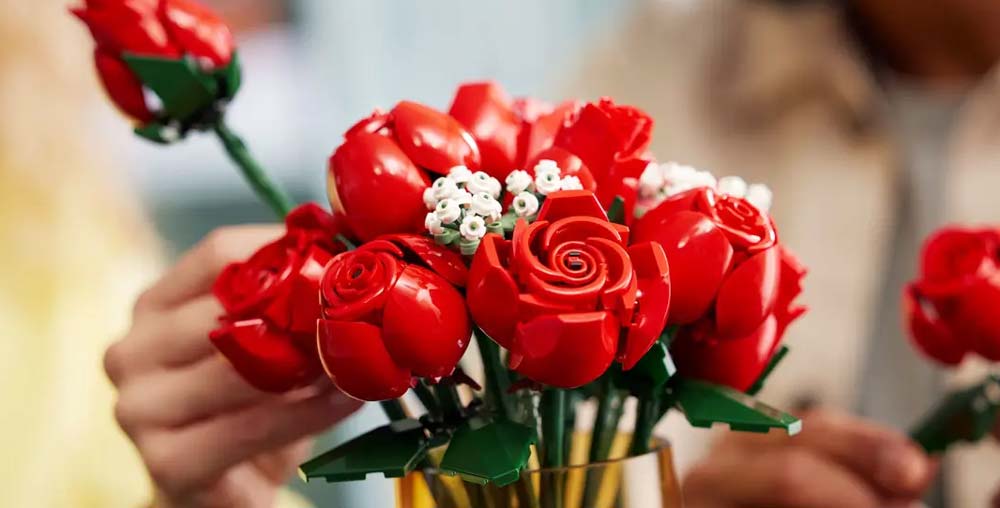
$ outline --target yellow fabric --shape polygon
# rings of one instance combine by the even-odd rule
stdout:
[[[134,206],[131,192],[103,159],[114,150],[101,137],[102,129],[94,129],[93,111],[108,108],[93,74],[91,44],[85,30],[69,16],[65,0],[0,2],[0,104],[0,280],[0,492],[0,506],[43,508],[135,508],[149,504],[152,489],[135,449],[116,425],[111,414],[115,395],[100,366],[104,348],[128,329],[132,299],[163,267],[153,236]],[[278,506],[303,506],[302,501],[285,493]],[[118,128],[128,129],[124,119]]]

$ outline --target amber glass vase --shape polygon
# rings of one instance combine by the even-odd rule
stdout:
[[[570,456],[570,466],[558,468],[534,468],[524,472],[518,482],[502,487],[465,482],[459,478],[446,476],[433,469],[418,471],[396,481],[397,508],[677,508],[681,506],[680,488],[674,469],[670,445],[665,441],[657,440],[654,449],[643,455],[623,457],[631,436],[619,435],[612,449],[612,460],[586,464],[586,451],[589,447],[589,434],[574,435]]]

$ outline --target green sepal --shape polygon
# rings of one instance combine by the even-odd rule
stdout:
[[[440,465],[440,471],[451,476],[457,475],[467,482],[482,484],[492,482],[498,486],[505,486],[517,481],[530,456],[530,446],[538,440],[533,428],[501,418],[490,421],[477,417],[469,420],[454,433]]]
[[[123,53],[122,57],[124,61],[145,86],[152,90],[161,100],[164,112],[168,118],[184,121],[189,119],[212,105],[218,98],[218,83],[213,75],[201,71],[191,59],[187,58],[172,59]]]
[[[929,453],[938,453],[943,452],[952,445],[960,441],[975,443],[987,435],[995,423],[1000,412],[1000,375],[993,374],[977,385],[946,395],[932,411],[921,420],[910,432],[911,437]]]
[[[370,431],[314,458],[299,466],[299,476],[305,481],[322,478],[329,482],[339,482],[365,479],[368,474],[381,473],[388,478],[403,477],[415,468],[425,457],[429,444],[427,433],[419,421],[409,419],[397,421]]]
[[[692,426],[707,428],[716,423],[728,424],[732,431],[767,432],[772,428],[784,429],[789,435],[794,435],[801,431],[802,423],[800,419],[764,404],[744,393],[728,387],[687,379],[675,378],[669,394],[670,398]]]
[[[619,224],[625,224],[625,219],[624,198],[621,196],[615,196],[607,210],[608,221]]]
[[[501,217],[500,223],[505,233],[511,233],[519,217],[513,212],[508,212]]]
[[[237,52],[233,52],[232,56],[228,65],[216,71],[215,74],[219,80],[221,87],[221,95],[227,99],[232,99],[238,91],[242,83],[241,63]]]
[[[668,350],[667,344],[662,340],[657,340],[647,352],[631,370],[623,371],[617,367],[614,371],[614,382],[617,387],[627,390],[636,397],[642,397],[660,393],[668,381],[677,371],[676,367]]]
[[[745,392],[749,395],[754,396],[758,394],[763,387],[768,377],[781,361],[789,352],[789,348],[782,344],[777,351],[772,356],[768,364],[748,390]]]
[[[134,129],[135,134],[145,139],[161,144],[170,144],[178,139],[179,132],[175,131],[175,135],[165,135],[163,130],[169,127],[154,121],[138,127]]]
[[[471,240],[461,239],[459,242],[459,249],[462,254],[468,256],[474,255],[480,244],[480,240]]]
[[[458,231],[451,229],[444,229],[442,233],[434,235],[435,242],[441,245],[446,246],[451,244],[458,240],[459,236],[460,235]]]
[[[489,224],[486,226],[487,232],[495,234],[504,235],[504,227],[501,221],[497,221]]]

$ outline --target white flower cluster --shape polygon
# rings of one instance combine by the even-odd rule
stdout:
[[[450,170],[448,175],[437,179],[424,191],[423,200],[429,211],[425,217],[425,226],[430,233],[436,237],[448,234],[448,230],[456,231],[466,243],[473,242],[477,245],[479,240],[486,234],[490,226],[499,223],[502,215],[502,206],[498,200],[502,189],[500,182],[483,171],[472,172],[466,166],[455,166]]]
[[[533,168],[535,175],[534,179],[526,170],[515,170],[508,174],[505,183],[507,192],[514,196],[511,205],[511,210],[518,217],[532,217],[537,213],[540,205],[540,200],[551,193],[564,190],[579,190],[584,188],[578,177],[570,175],[561,176],[561,170],[555,161],[547,159],[542,159]]]
[[[640,215],[651,209],[670,196],[699,187],[709,187],[720,193],[743,198],[762,212],[767,213],[771,207],[773,195],[771,191],[766,185],[757,183],[748,185],[746,181],[737,176],[728,176],[717,179],[709,172],[673,162],[669,162],[661,164],[650,163],[639,178],[639,199],[635,211]]]

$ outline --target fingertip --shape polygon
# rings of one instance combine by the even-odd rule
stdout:
[[[933,461],[913,444],[905,441],[886,443],[878,453],[875,479],[884,489],[896,493],[920,493],[932,479],[934,471]]]

